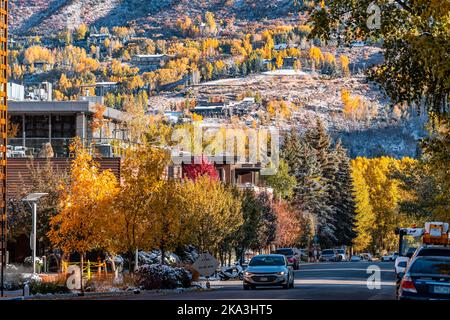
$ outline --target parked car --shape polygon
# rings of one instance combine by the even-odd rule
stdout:
[[[423,256],[443,256],[450,257],[450,251],[448,247],[438,246],[430,246],[424,245],[415,250],[415,251],[411,257],[412,260],[416,257]]]
[[[369,253],[362,253],[361,256],[363,259],[363,260],[371,262],[372,261],[373,261],[372,255]]]
[[[294,288],[294,276],[293,269],[289,264],[285,255],[277,254],[270,254],[268,255],[259,255],[252,258],[247,269],[244,274],[243,286],[244,290],[253,289],[258,286],[281,286],[285,289]]]
[[[383,262],[392,261],[395,261],[398,256],[398,253],[396,252],[388,255],[386,255],[383,256],[379,259]]]
[[[395,272],[398,279],[402,273],[403,275],[406,271],[406,269],[408,261],[407,260],[403,260],[399,259],[400,257],[396,259],[394,269],[395,267]]]
[[[286,256],[287,259],[289,264],[290,264],[293,266],[294,270],[298,270],[299,269],[300,259],[300,255],[296,248],[280,248],[275,251],[276,254],[280,254]]]
[[[415,300],[437,300],[450,300],[450,256],[418,256],[411,260],[406,269],[406,273],[401,275],[401,279],[398,292],[398,298],[402,300],[412,299]]]
[[[338,261],[347,261],[347,257],[346,253],[344,249],[337,249],[335,250],[337,255]]]
[[[353,255],[352,257],[351,255],[350,261],[353,262],[359,262],[363,260],[362,256],[360,255]]]
[[[450,257],[450,251],[447,247],[439,246],[434,246],[424,245],[418,248],[409,248],[407,251],[406,256],[400,256],[396,258],[395,265],[395,270],[398,277],[401,273],[405,273],[406,266],[409,261],[415,259],[416,257],[427,256],[443,256]]]
[[[339,259],[339,257],[337,253],[334,249],[326,249],[321,252],[320,259],[318,260],[323,261],[338,261]]]
[[[307,249],[297,249],[299,252],[300,257],[300,261],[307,262],[309,261],[309,254]]]

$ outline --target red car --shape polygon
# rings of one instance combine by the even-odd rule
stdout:
[[[286,256],[286,260],[287,259],[289,264],[292,265],[294,270],[299,270],[300,258],[300,256],[296,254],[296,252],[294,249],[290,248],[280,248],[275,251],[276,254],[280,254]]]

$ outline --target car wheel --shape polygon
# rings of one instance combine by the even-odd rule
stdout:
[[[283,287],[283,289],[289,289],[290,288],[290,284],[288,283],[289,284],[285,284],[281,287]]]

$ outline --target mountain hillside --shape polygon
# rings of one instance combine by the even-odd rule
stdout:
[[[273,19],[287,16],[295,12],[294,5],[294,0],[10,0],[10,21],[12,33],[24,33],[31,32],[44,33],[49,31],[60,30],[67,27],[71,28],[82,23],[99,26],[109,26],[133,24],[146,27],[160,27],[167,22],[174,21],[181,15],[186,14],[193,17],[203,14],[207,11],[213,12],[219,18],[233,17],[239,20]]]

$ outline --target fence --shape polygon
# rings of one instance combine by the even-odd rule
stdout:
[[[87,263],[84,264],[82,272],[87,274],[87,279],[90,280],[92,279],[92,269],[97,269],[97,274],[99,277],[103,274],[102,273],[106,276],[108,273],[106,261],[100,262],[90,262],[88,259]],[[62,261],[61,265],[61,269],[62,273],[67,273],[68,267],[71,265],[79,265],[82,263],[78,262],[74,262]]]

